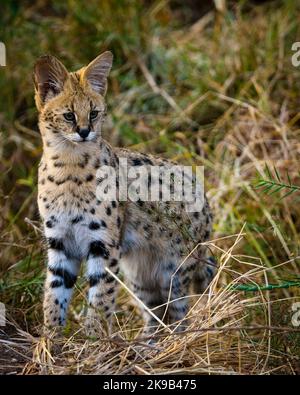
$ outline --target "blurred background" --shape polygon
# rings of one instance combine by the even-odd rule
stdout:
[[[247,257],[269,268],[269,283],[277,283],[299,281],[300,206],[299,202],[300,118],[300,68],[292,65],[292,44],[300,39],[300,1],[290,0],[257,1],[145,0],[68,0],[64,2],[53,0],[22,1],[2,0],[0,7],[0,41],[6,44],[7,66],[0,68],[0,206],[0,283],[1,301],[7,304],[20,326],[33,332],[41,319],[41,301],[44,273],[44,257],[36,201],[37,168],[41,154],[41,141],[37,126],[37,113],[33,98],[32,69],[37,56],[49,53],[59,58],[70,71],[84,66],[107,48],[114,53],[114,65],[109,79],[107,120],[104,134],[112,144],[170,158],[184,164],[205,165],[206,189],[215,214],[214,239],[243,232],[243,238],[234,251],[240,259],[232,260],[232,267],[239,274],[245,270],[241,257]],[[286,286],[270,291],[274,300],[272,319],[273,325],[284,325],[289,319],[291,300],[299,298],[299,286]],[[272,337],[274,348],[299,356],[299,335],[281,335]],[[260,322],[262,312],[258,309],[249,314],[249,323]],[[233,239],[229,237],[219,243],[224,252],[233,245]],[[221,280],[226,284],[234,274],[225,272]],[[257,284],[264,284],[265,278],[257,276]]]

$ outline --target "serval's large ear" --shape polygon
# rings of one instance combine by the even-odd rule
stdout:
[[[66,69],[62,63],[57,59],[54,56],[46,55],[40,57],[36,62],[34,68],[34,82],[36,93],[36,103],[39,110],[43,106],[46,101],[55,96],[59,94],[62,90],[65,82],[68,77],[68,73]]]
[[[92,89],[103,96],[105,95],[107,88],[107,78],[111,68],[113,59],[113,55],[110,51],[106,51],[100,55],[95,59],[84,69],[83,74],[83,79],[87,81],[91,85]]]

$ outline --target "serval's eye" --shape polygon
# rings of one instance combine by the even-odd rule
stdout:
[[[75,119],[75,114],[72,112],[66,112],[68,113],[64,113],[63,115],[65,119],[69,122],[74,122],[76,118]]]
[[[95,120],[97,118],[99,111],[95,110],[92,110],[90,113],[89,118],[90,116],[90,120]]]

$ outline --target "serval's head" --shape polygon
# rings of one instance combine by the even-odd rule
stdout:
[[[37,108],[39,112],[40,129],[43,137],[51,144],[51,140],[56,145],[67,142],[75,144],[95,141],[100,134],[106,108],[104,97],[107,89],[107,77],[112,65],[112,53],[107,51],[100,55],[87,66],[82,68],[78,71],[69,73],[63,64],[56,58],[48,55],[40,57],[37,61],[34,68],[35,99]]]

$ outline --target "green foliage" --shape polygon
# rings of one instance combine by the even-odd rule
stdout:
[[[263,188],[262,192],[268,195],[276,194],[284,190],[288,190],[285,194],[281,196],[282,199],[296,192],[300,192],[300,186],[293,184],[289,174],[287,170],[286,174],[287,182],[284,182],[277,169],[274,166],[274,176],[271,172],[268,166],[266,164],[265,174],[266,172],[266,178],[262,179],[259,179],[258,184],[257,182],[256,188]],[[299,175],[300,177],[300,172]]]
[[[231,288],[232,290],[249,292],[268,291],[279,289],[294,287],[300,287],[300,280],[298,281],[283,281],[282,283],[278,284],[272,284],[261,286],[263,285],[255,285],[245,284],[234,286]]]

